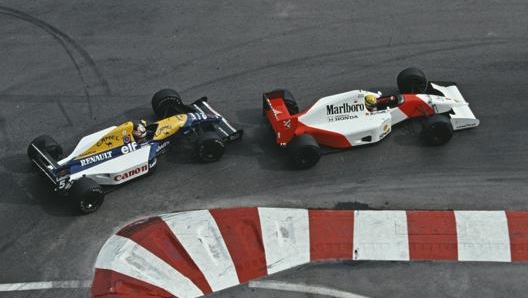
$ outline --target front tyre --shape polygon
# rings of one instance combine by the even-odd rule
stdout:
[[[196,144],[195,149],[195,155],[198,160],[202,162],[214,162],[219,160],[223,155],[225,151],[225,144],[215,132],[204,132],[200,137]]]
[[[102,187],[93,180],[87,177],[83,177],[78,180],[74,182],[70,191],[70,196],[74,203],[75,202],[77,211],[82,214],[89,214],[97,211],[104,201],[104,195]]]
[[[427,118],[423,129],[421,133],[421,136],[427,145],[434,146],[438,146],[446,144],[451,138],[453,134],[453,128],[450,120],[448,116],[444,115],[439,115],[437,114]]]
[[[296,169],[307,169],[311,168],[317,164],[320,159],[321,155],[320,148],[313,136],[306,134],[294,136],[292,140],[288,143],[287,149],[291,159]]]

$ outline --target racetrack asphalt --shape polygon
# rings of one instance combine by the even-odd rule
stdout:
[[[525,85],[528,80],[528,22],[524,16],[528,10],[525,1],[381,1],[155,1],[4,1],[0,2],[0,70],[0,226],[0,284],[42,281],[91,280],[96,256],[106,239],[126,224],[143,217],[176,211],[244,206],[315,208],[369,208],[389,210],[527,210],[528,104]],[[187,103],[206,94],[213,107],[246,132],[243,141],[230,145],[223,159],[213,164],[196,164],[179,151],[161,158],[155,175],[142,178],[112,192],[98,212],[88,216],[76,216],[49,192],[48,183],[33,170],[25,154],[28,143],[39,134],[49,134],[70,150],[83,135],[127,120],[152,117],[150,98],[154,92],[167,86],[179,90]],[[379,144],[324,156],[316,167],[307,171],[294,171],[274,142],[261,116],[261,93],[280,87],[290,89],[303,109],[319,97],[353,89],[394,90],[396,73],[408,66],[419,66],[430,79],[456,81],[482,125],[476,129],[456,133],[448,145],[441,147],[422,147],[412,125],[396,127],[388,138]],[[312,264],[274,275],[273,280],[320,285],[370,297],[522,297],[528,289],[525,283],[528,264],[365,262]],[[240,286],[210,295],[214,297],[303,297],[307,294],[276,291]],[[87,297],[88,288],[26,291],[23,297]],[[21,292],[0,292],[1,297],[21,297]]]

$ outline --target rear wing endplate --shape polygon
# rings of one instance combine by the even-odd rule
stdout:
[[[194,108],[199,112],[207,114],[219,116],[221,117],[221,121],[215,124],[214,127],[216,131],[221,137],[224,142],[228,142],[243,138],[243,129],[237,129],[230,124],[225,117],[220,114],[207,103],[207,97],[202,97],[193,103],[192,106]]]

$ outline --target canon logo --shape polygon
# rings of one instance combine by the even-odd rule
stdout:
[[[116,181],[128,180],[128,179],[148,171],[148,165],[144,165],[140,167],[138,167],[136,168],[124,173],[116,175],[113,179]]]

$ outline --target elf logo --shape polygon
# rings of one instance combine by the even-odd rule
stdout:
[[[121,147],[121,150],[122,154],[127,154],[129,153],[137,150],[138,144],[136,142],[132,142],[127,144],[126,145]]]
[[[343,114],[346,113],[364,111],[365,108],[363,104],[353,104],[351,105],[347,103],[344,103],[338,106],[330,105],[326,106],[327,115]]]
[[[119,182],[120,181],[128,180],[143,173],[148,172],[148,165],[145,165],[141,166],[123,173],[117,175],[113,178],[114,180]]]

